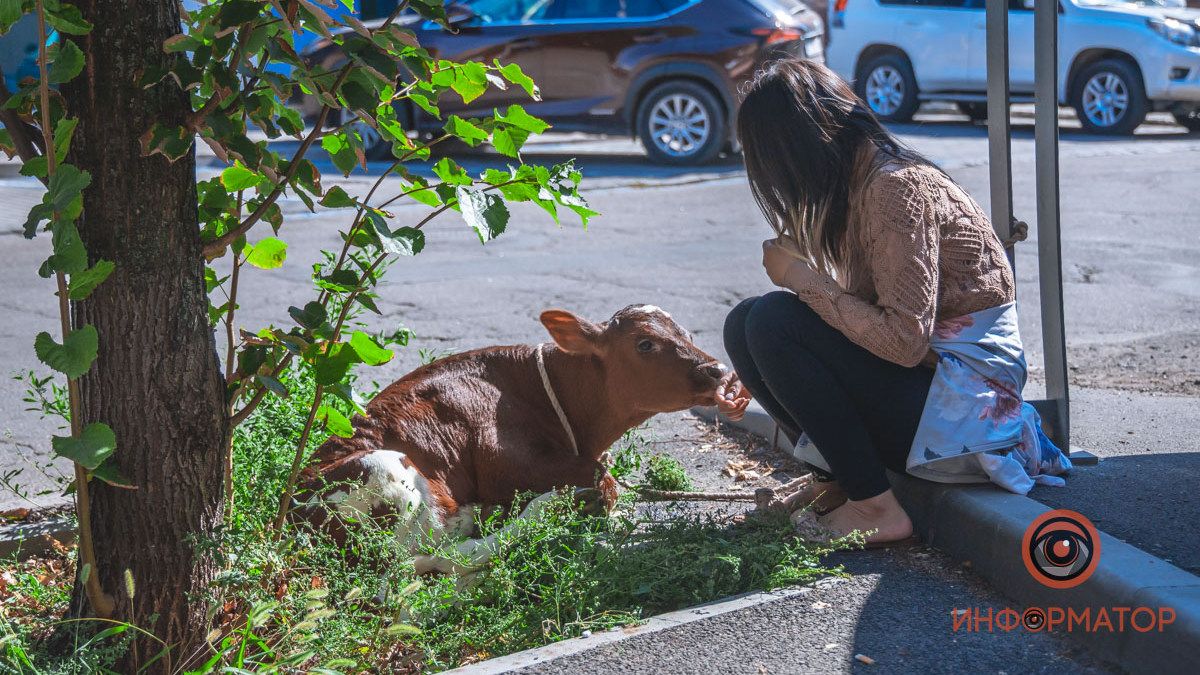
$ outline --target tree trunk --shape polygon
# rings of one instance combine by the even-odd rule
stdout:
[[[107,422],[115,431],[118,447],[113,459],[137,489],[118,489],[93,479],[90,499],[98,573],[103,589],[116,600],[115,618],[146,629],[171,646],[170,654],[152,668],[162,673],[178,667],[202,642],[208,629],[205,602],[216,565],[204,545],[221,522],[222,446],[229,424],[213,331],[209,327],[196,202],[194,151],[173,164],[159,155],[143,158],[138,137],[156,121],[179,125],[190,110],[188,97],[169,80],[147,90],[138,84],[144,69],[169,63],[161,43],[181,30],[176,0],[78,0],[79,9],[95,28],[90,35],[77,41],[87,56],[84,73],[63,90],[69,112],[80,119],[72,146],[72,161],[92,175],[79,228],[91,260],[106,259],[116,263],[114,274],[74,310],[75,325],[92,324],[99,330],[99,353],[94,368],[81,379],[82,423]],[[131,672],[163,650],[159,642],[139,637],[118,672]],[[81,584],[76,584],[74,608],[83,616],[94,616]]]

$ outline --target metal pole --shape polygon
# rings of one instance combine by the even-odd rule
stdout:
[[[991,221],[1001,241],[1007,241],[1011,235],[1012,220],[1010,114],[1009,109],[1008,0],[986,0],[986,33],[987,109],[989,150]],[[1015,265],[1014,252],[1011,247],[1007,251],[1010,263]]]
[[[1066,451],[1070,446],[1069,405],[1063,296],[1059,203],[1058,46],[1057,32],[1058,0],[1036,0],[1034,23],[1035,53],[1035,150],[1037,225],[1044,362],[1047,398],[1055,412],[1055,419],[1049,420],[1055,441]]]

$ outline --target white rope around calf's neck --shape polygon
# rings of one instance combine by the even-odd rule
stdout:
[[[542,383],[552,406],[558,417],[571,443],[571,447],[575,455],[579,456],[579,449],[570,423],[561,405],[550,381],[545,363],[544,351],[545,343],[538,345],[536,349],[536,360]]]

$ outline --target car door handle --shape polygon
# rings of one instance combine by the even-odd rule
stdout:
[[[656,30],[634,34],[633,41],[639,43],[655,43],[664,41],[668,36],[664,31]]]

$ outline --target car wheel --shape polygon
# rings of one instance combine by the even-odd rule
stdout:
[[[651,160],[657,163],[677,165],[692,165],[706,163],[715,158],[727,139],[725,113],[722,105],[708,89],[696,83],[685,81],[673,81],[656,86],[644,98],[639,108],[637,119],[637,133]]]
[[[367,159],[372,161],[392,158],[391,149],[391,143],[382,137],[379,131],[370,125],[358,119],[353,111],[339,108],[336,112],[335,125],[341,126],[349,122],[351,129],[356,130],[363,142],[364,152]]]
[[[986,102],[960,102],[956,104],[960,112],[966,116],[973,122],[979,122],[986,121],[987,117],[987,106]]]
[[[1126,135],[1131,134],[1144,120],[1148,111],[1148,105],[1141,77],[1136,68],[1126,61],[1117,59],[1105,59],[1085,67],[1076,75],[1071,102],[1084,129],[1092,133]]]
[[[1173,116],[1177,123],[1194,133],[1200,132],[1200,106],[1189,110],[1173,112]]]
[[[872,112],[882,120],[904,122],[910,121],[919,106],[917,85],[911,66],[907,59],[897,54],[885,54],[873,58],[862,66],[856,79],[856,92]]]

